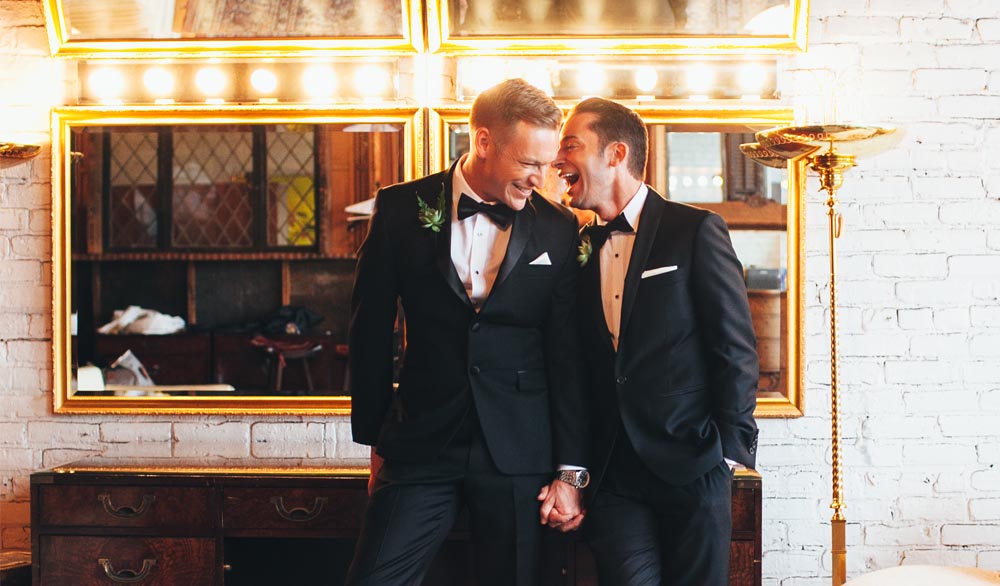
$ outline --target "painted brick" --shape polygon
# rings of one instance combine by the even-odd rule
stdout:
[[[971,412],[975,410],[978,400],[977,395],[964,389],[950,390],[941,390],[931,388],[911,391],[905,393],[903,398],[907,413],[918,414],[930,414]]]
[[[996,542],[997,535],[1000,534],[1000,524],[992,525],[983,524],[973,525],[949,524],[943,526],[941,530],[941,543],[944,545],[952,545],[965,546],[991,544]]]
[[[226,421],[215,423],[175,423],[173,427],[173,434],[175,442],[174,449],[175,455],[179,457],[197,457],[214,456],[226,458],[242,458],[250,456],[250,428],[246,422]]]
[[[977,459],[974,446],[957,443],[951,444],[942,443],[924,444],[912,442],[903,446],[903,457],[914,466],[962,466],[976,463]]]
[[[45,421],[29,422],[27,427],[28,441],[34,445],[67,446],[94,446],[98,444],[100,437],[100,426],[95,423],[79,423],[72,420],[57,420],[53,421]]]
[[[263,458],[320,458],[324,456],[324,442],[325,424],[315,422],[277,422],[273,423],[257,422],[251,426],[251,449],[253,456]]]
[[[933,325],[933,321],[934,311],[929,308],[916,308],[912,309],[901,309],[897,310],[897,321],[900,328],[906,330],[921,330],[930,329]]]
[[[900,521],[932,521],[950,520],[956,522],[966,521],[968,517],[968,500],[962,495],[956,495],[950,498],[944,498],[940,496],[928,497],[901,497],[898,501]]]
[[[969,436],[981,438],[992,438],[1000,441],[1000,415],[983,415],[949,415],[940,417],[940,423],[942,434],[946,437],[954,437]]]
[[[987,499],[970,499],[968,503],[970,519],[973,521],[1000,521],[1000,498],[989,498]]]
[[[878,417],[870,417],[865,420],[862,429],[862,433],[866,438],[879,439],[889,438],[898,439],[918,439],[938,436],[940,432],[936,417],[900,416],[885,415]]]
[[[889,526],[878,524],[870,524],[865,527],[864,534],[864,544],[869,545],[933,545],[939,542],[938,533],[934,527],[928,526]]]
[[[983,41],[1000,41],[1000,18],[979,18],[976,22],[976,28],[980,36]]]
[[[948,275],[949,267],[949,258],[944,254],[911,254],[876,254],[873,259],[873,268],[875,275],[883,277],[920,278],[940,278]]]
[[[950,334],[929,333],[925,335],[914,336],[910,343],[909,354],[914,357],[962,356],[968,354],[970,342],[966,333]]]
[[[935,310],[933,319],[935,328],[940,332],[948,332],[963,331],[967,330],[970,324],[970,313],[968,307],[958,307],[954,308],[943,308]]]
[[[936,41],[967,41],[972,39],[976,31],[976,23],[974,19],[941,18],[916,18],[908,17],[900,20],[900,38],[921,42]]]
[[[980,470],[972,473],[971,478],[971,486],[975,489],[990,492],[1000,492],[1000,469],[990,469],[988,470]]]
[[[348,461],[355,465],[361,465],[366,466],[370,463],[371,447],[353,442],[351,428],[349,421],[345,420],[344,421],[332,422],[327,425],[327,438],[328,444],[333,438],[334,454],[337,459]]]
[[[949,364],[938,361],[910,361],[888,360],[885,365],[887,382],[894,383],[933,384],[940,384],[955,381],[955,373],[950,372]]]
[[[923,202],[891,203],[881,203],[865,205],[863,209],[863,223],[865,228],[906,228],[924,226],[936,226],[939,221],[939,203]]]

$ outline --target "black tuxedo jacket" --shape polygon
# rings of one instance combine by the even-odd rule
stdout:
[[[592,409],[594,475],[593,490],[599,486],[618,430],[623,429],[642,461],[664,481],[677,485],[690,483],[727,458],[752,467],[755,462],[757,428],[753,416],[758,378],[758,356],[741,266],[734,252],[725,222],[714,213],[666,200],[650,189],[640,217],[624,286],[618,351],[613,346],[602,308],[599,258],[596,250],[580,275],[579,302]]]
[[[474,408],[488,448],[499,470],[506,474],[546,474],[557,464],[584,465],[587,445],[585,397],[575,325],[575,288],[579,268],[576,262],[577,222],[570,211],[535,194],[513,220],[508,248],[492,290],[478,312],[474,310],[450,258],[452,170],[383,189],[377,195],[368,235],[360,250],[353,293],[349,366],[354,441],[375,446],[378,454],[387,459],[411,463],[431,463],[454,434],[470,408]],[[393,391],[393,327],[399,300],[405,317],[406,346],[397,391]],[[446,207],[441,231],[436,233],[420,224],[417,197],[433,208],[443,191]]]

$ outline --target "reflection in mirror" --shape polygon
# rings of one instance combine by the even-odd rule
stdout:
[[[374,193],[379,187],[412,178],[412,112],[389,119],[328,121],[294,120],[275,122],[193,120],[189,123],[78,123],[64,128],[74,164],[67,176],[71,259],[68,373],[64,406],[72,406],[74,400],[104,398],[243,400],[248,397],[293,400],[344,396],[350,294],[356,251],[362,239]]]
[[[246,57],[252,54],[287,57],[312,52],[370,55],[372,51],[414,53],[423,50],[423,13],[420,0],[340,0],[334,1],[296,0],[42,0],[53,54],[64,56],[104,57],[173,56],[204,58],[210,56]]]
[[[404,33],[400,0],[347,0],[335,2],[313,2],[306,0],[177,0],[173,2],[152,2],[140,0],[63,0],[62,4],[70,40],[131,39],[231,38],[319,37],[400,36]]]
[[[770,169],[754,164],[739,152],[739,144],[752,140],[753,127],[719,120],[716,124],[659,122],[660,115],[647,116],[650,145],[646,181],[664,197],[712,210],[726,219],[737,255],[743,265],[760,358],[760,376],[758,388],[758,416],[799,416],[802,404],[801,339],[802,292],[800,243],[802,176],[800,168]],[[468,128],[458,113],[448,113],[442,116],[441,126],[443,130],[441,162],[449,164],[468,149]],[[551,177],[541,192],[548,197],[559,199],[566,188],[558,178]],[[773,125],[782,124],[784,119],[776,117]]]
[[[449,25],[453,34],[460,36],[551,36],[554,30],[553,23],[558,23],[558,35],[713,35],[759,35],[780,34],[788,30],[791,19],[791,0],[522,0],[518,1],[484,0],[448,0]]]

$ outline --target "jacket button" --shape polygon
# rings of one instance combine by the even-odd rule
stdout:
[[[480,367],[476,366],[472,366],[470,369],[470,373],[473,375],[478,375],[480,372]]]
[[[616,378],[616,383],[620,385],[625,383],[628,379],[624,376],[620,376]]]
[[[480,330],[481,326],[480,322],[476,322],[471,325],[471,331],[473,332],[477,332]]]

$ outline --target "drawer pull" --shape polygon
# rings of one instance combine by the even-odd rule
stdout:
[[[156,559],[144,559],[141,570],[137,572],[133,570],[121,570],[116,572],[112,567],[109,559],[101,557],[98,561],[107,576],[115,583],[128,584],[141,582],[147,578],[153,567],[156,563]]]
[[[312,521],[320,515],[328,499],[325,497],[317,497],[311,509],[307,509],[304,507],[297,507],[290,509],[286,508],[282,497],[272,497],[271,501],[280,517],[285,520],[293,522],[305,522]]]
[[[141,516],[147,512],[155,500],[155,495],[148,494],[143,496],[141,503],[138,507],[132,507],[125,505],[118,507],[114,507],[112,503],[110,494],[105,493],[97,495],[106,512],[112,516],[125,519],[136,518]]]

